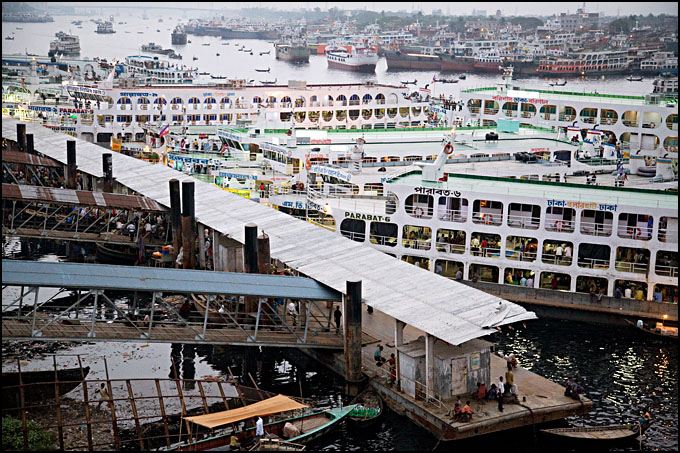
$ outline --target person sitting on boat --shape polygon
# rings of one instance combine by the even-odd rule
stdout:
[[[256,441],[259,441],[265,434],[263,426],[263,422],[262,418],[258,416],[255,423],[256,429],[255,435],[256,439]]]
[[[460,421],[465,422],[470,422],[472,418],[473,412],[470,406],[470,401],[466,401],[465,405],[462,409],[459,417]]]
[[[374,353],[374,359],[376,363],[376,365],[380,367],[384,363],[386,362],[386,358],[382,357],[383,346],[379,344],[376,349]]]
[[[564,395],[568,397],[571,397],[574,391],[574,385],[571,377],[570,377],[565,384],[565,390]]]

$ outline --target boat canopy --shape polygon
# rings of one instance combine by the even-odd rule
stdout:
[[[185,417],[185,419],[197,424],[211,429],[216,427],[225,425],[260,416],[264,416],[309,407],[283,395],[277,395],[277,396],[243,407],[235,409],[214,413],[197,416]]]

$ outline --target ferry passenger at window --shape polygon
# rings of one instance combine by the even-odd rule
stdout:
[[[617,299],[621,299],[622,297],[622,293],[621,288],[617,286],[615,289],[614,293],[614,297]]]
[[[551,282],[551,286],[553,290],[557,290],[558,288],[558,281],[557,276],[553,275]]]

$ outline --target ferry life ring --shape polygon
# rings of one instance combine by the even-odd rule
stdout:
[[[560,231],[560,232],[563,231],[565,224],[563,220],[556,220],[553,225],[555,230]]]
[[[612,120],[611,118],[607,118],[606,123],[608,125],[612,125]]]
[[[310,170],[312,165],[310,159],[308,155],[307,155],[305,159],[305,167],[308,172]]]
[[[641,229],[638,227],[629,227],[628,232],[631,236],[632,238],[636,239],[641,236]]]
[[[488,214],[484,216],[484,223],[488,225],[489,224],[493,223],[493,218],[492,214]]]
[[[423,216],[424,215],[424,211],[423,208],[419,207],[415,207],[413,211],[414,216],[419,218]]]
[[[447,143],[444,148],[444,152],[448,155],[452,154],[454,149],[452,144],[451,143]]]
[[[654,129],[656,126],[654,122],[650,122],[650,128]]]

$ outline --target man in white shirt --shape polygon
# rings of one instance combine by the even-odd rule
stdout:
[[[624,292],[624,296],[627,298],[632,298],[632,291],[630,287],[627,287]]]
[[[503,412],[503,395],[505,391],[505,388],[502,375],[501,377],[500,375],[499,380],[499,381],[497,385],[498,389],[498,408],[500,412]]]
[[[556,263],[561,263],[563,254],[563,248],[561,244],[556,247],[555,252],[556,259]]]
[[[296,321],[297,311],[295,305],[292,300],[290,301],[287,307],[287,311],[290,317],[291,315],[293,322],[293,326],[296,326]]]
[[[256,420],[256,440],[260,440],[264,435],[263,421],[261,417],[258,416]]]
[[[565,261],[569,263],[571,262],[572,254],[572,249],[570,245],[567,245],[564,249],[564,255]]]
[[[532,288],[534,287],[534,281],[533,277],[530,276],[527,280],[526,282],[526,286]]]

